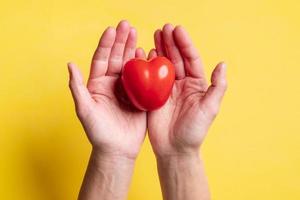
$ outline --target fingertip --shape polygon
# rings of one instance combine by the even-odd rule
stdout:
[[[72,64],[72,62],[67,62],[68,69],[69,67],[70,69],[70,67]]]
[[[118,25],[117,28],[118,29],[126,29],[130,27],[130,25],[128,21],[129,20],[123,19],[125,20],[121,20]]]
[[[114,27],[110,26],[106,28],[103,33],[100,40],[105,40],[110,39],[115,37],[116,33],[116,29]]]
[[[129,21],[127,19],[123,19],[118,23],[121,24],[129,24]]]
[[[115,27],[111,26],[108,26],[105,30],[105,32],[110,32],[111,33],[116,31]]]
[[[145,59],[146,55],[144,49],[140,47],[139,47],[136,49],[135,56],[137,58]]]
[[[137,31],[134,27],[130,27],[130,29],[129,36],[133,38],[135,38],[137,35]]]
[[[158,56],[157,55],[156,48],[155,50],[154,48],[150,50],[148,54],[148,60],[149,60]]]
[[[155,44],[156,51],[159,56],[162,56],[166,54],[164,44],[163,33],[161,29],[157,29],[154,33],[154,46]]]
[[[112,46],[116,36],[116,29],[114,27],[110,26],[106,28],[103,33],[101,37],[98,45],[101,46],[110,47]]]
[[[75,68],[74,70],[75,64],[73,62],[69,62],[67,63],[69,75],[69,86],[72,90],[72,86],[74,85],[74,75],[76,78],[76,72],[74,72]]]
[[[161,29],[157,29],[154,33],[154,37],[156,38],[161,36],[160,35],[162,31]]]
[[[73,78],[79,81],[80,82],[84,81],[83,80],[83,78],[81,72],[75,63],[71,62],[68,62],[68,69],[70,73],[71,78]]]
[[[223,78],[226,74],[227,65],[226,64],[224,61],[222,61],[218,63],[216,69],[218,73],[221,73],[221,75]]]
[[[182,46],[187,46],[192,44],[191,38],[190,37],[188,33],[184,28],[183,26],[179,25],[175,27],[173,33],[174,38],[179,45]]]
[[[73,78],[72,77],[72,69],[71,68],[73,64],[72,62],[68,62],[67,65],[69,75],[69,79]]]
[[[71,62],[68,62],[67,65],[68,69],[70,73],[72,72],[75,66],[75,63]]]
[[[154,40],[156,45],[160,45],[162,41],[162,30],[161,29],[157,29],[154,33]]]
[[[213,72],[212,77],[212,84],[219,87],[220,88],[225,91],[227,88],[226,71],[227,64],[226,66],[225,62],[219,62],[217,66]]]
[[[137,32],[136,28],[132,27],[130,27],[130,32],[136,34],[134,33],[138,33]]]
[[[175,26],[175,29],[181,30],[185,28],[181,25],[179,24]]]
[[[217,65],[220,65],[221,68],[226,69],[227,65],[225,62],[226,61],[222,61]]]
[[[166,29],[173,29],[174,28],[172,24],[171,23],[167,23],[163,26],[163,30]]]
[[[226,78],[227,74],[226,75],[227,71],[227,64],[223,61],[222,63],[221,61],[221,65],[222,77],[222,83],[225,88],[226,91],[227,88],[227,84],[228,86],[227,80],[227,76]]]
[[[175,40],[176,39],[177,40],[181,38],[183,37],[181,36],[186,34],[186,32],[182,26],[180,25],[179,25],[175,27],[173,32]]]
[[[174,29],[173,25],[169,23],[168,23],[164,25],[162,29],[162,32],[165,33],[172,32]]]
[[[135,50],[138,52],[144,52],[144,49],[141,47],[139,47]]]
[[[183,33],[181,32],[186,33],[185,29],[182,25],[178,25],[174,28],[174,32],[177,33]]]
[[[149,51],[150,52],[148,53],[155,54],[157,53],[155,48],[153,48]]]

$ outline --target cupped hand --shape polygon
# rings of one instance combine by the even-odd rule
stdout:
[[[222,98],[226,89],[226,71],[224,63],[219,63],[214,70],[211,76],[211,83],[209,87],[205,78],[203,66],[196,49],[184,28],[180,26],[174,27],[167,23],[162,30],[157,30],[154,35],[155,48],[150,51],[148,57],[150,59],[157,56],[165,56],[169,58],[175,66],[176,78],[170,97],[165,105],[159,109],[148,113],[148,123],[149,137],[154,151],[157,156],[174,155],[199,152],[198,150],[213,120],[218,113]]]
[[[77,114],[93,147],[93,149],[104,154],[119,156],[125,156],[129,158],[136,158],[146,133],[146,113],[134,110],[131,107],[121,103],[117,97],[118,80],[124,63],[135,56],[141,56],[141,51],[136,48],[137,34],[135,29],[131,27],[127,21],[121,21],[118,25],[116,29],[112,27],[108,27],[102,35],[100,41],[92,59],[91,67],[87,87],[85,85],[81,74],[73,62],[68,64],[70,77],[69,85],[74,99]]]

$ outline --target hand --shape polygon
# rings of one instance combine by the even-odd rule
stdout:
[[[174,199],[183,200],[210,200],[210,193],[206,177],[204,172],[203,163],[198,154],[200,147],[209,128],[219,109],[222,98],[226,89],[225,68],[225,64],[219,63],[212,73],[211,84],[209,87],[205,79],[204,70],[200,58],[187,33],[182,27],[178,26],[174,29],[171,24],[166,24],[162,30],[157,30],[154,35],[155,45],[156,49],[152,49],[149,53],[148,58],[150,59],[157,56],[165,56],[169,58],[175,66],[176,78],[170,97],[164,106],[157,110],[149,112],[147,118],[148,122],[149,138],[157,159],[157,166],[164,200],[170,200]]]
[[[149,52],[148,58],[152,58],[156,56],[165,56],[169,58],[175,66],[176,78],[170,97],[165,105],[159,109],[148,113],[148,121],[149,137],[156,156],[161,157],[170,155],[189,154],[197,154],[200,146],[213,120],[218,112],[222,98],[226,89],[225,63],[219,63],[214,70],[211,77],[211,84],[209,87],[205,78],[203,66],[197,51],[187,33],[180,25],[175,28],[170,24],[166,24],[162,30],[157,30],[154,35],[155,43],[155,48]]]
[[[146,130],[146,113],[134,110],[128,106],[122,104],[117,98],[115,91],[118,85],[118,79],[124,63],[135,57],[135,52],[139,57],[140,51],[136,49],[137,34],[135,29],[131,27],[127,21],[121,21],[116,28],[108,27],[103,33],[98,46],[93,57],[87,87],[84,84],[82,77],[75,64],[69,63],[70,83],[70,87],[76,107],[76,111],[78,116],[93,147],[93,150],[98,152],[102,155],[115,156],[120,156],[135,160],[145,136]]]

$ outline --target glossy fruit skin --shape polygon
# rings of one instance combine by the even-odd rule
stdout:
[[[128,61],[125,65],[122,72],[121,79],[124,88],[126,92],[129,99],[134,106],[140,110],[149,111],[157,109],[165,104],[168,99],[172,89],[175,79],[175,69],[173,64],[167,58],[163,57],[157,57],[148,61],[146,60],[136,58]]]

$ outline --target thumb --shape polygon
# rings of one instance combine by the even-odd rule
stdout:
[[[211,78],[211,84],[208,89],[204,97],[203,103],[213,114],[217,114],[218,111],[223,97],[227,88],[226,71],[226,64],[222,62],[217,65],[213,71]]]
[[[70,62],[69,64],[68,62],[69,80],[69,87],[71,91],[76,108],[77,114],[79,115],[83,114],[82,111],[85,110],[91,105],[92,99],[88,90],[84,84],[82,76],[80,72],[75,64]]]

